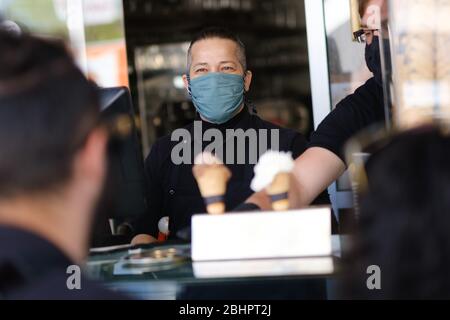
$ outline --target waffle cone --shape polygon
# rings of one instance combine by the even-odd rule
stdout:
[[[193,173],[199,187],[202,197],[206,198],[218,196],[224,196],[226,192],[227,183],[231,176],[229,169],[225,165],[219,164],[214,164],[212,165],[195,165],[193,168]],[[207,205],[207,209],[208,213],[213,214],[221,214],[225,212],[225,204],[221,202],[211,204]]]
[[[267,194],[270,196],[286,193],[289,191],[291,175],[287,172],[281,172],[276,175],[273,181],[266,189]],[[276,200],[278,201],[272,201],[272,208],[276,211],[283,211],[289,209],[289,201],[286,197],[286,199]]]
[[[208,214],[213,215],[220,215],[224,213],[225,213],[225,203],[223,202],[219,202],[217,203],[211,204],[206,206],[206,207]]]

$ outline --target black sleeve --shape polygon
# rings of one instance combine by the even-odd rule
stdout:
[[[307,147],[307,141],[305,137],[301,134],[296,132],[296,133],[291,142],[290,148],[289,152],[291,150],[293,159],[297,158],[306,151]]]
[[[324,119],[317,129],[311,136],[309,147],[321,147],[327,149],[335,154],[345,162],[345,158],[343,153],[343,149],[347,140],[363,129],[384,119],[383,96],[382,89],[372,77],[363,85],[356,90],[355,93],[348,96],[337,104],[336,108]]]
[[[161,176],[161,163],[159,159],[160,155],[160,143],[155,143],[152,148],[150,153],[145,161],[145,170],[147,185],[148,197],[147,195],[148,205],[148,213],[135,221],[133,226],[136,234],[149,234],[155,237],[158,237],[158,220],[162,217],[163,205],[163,192]]]
[[[259,211],[261,211],[261,209],[258,205],[251,203],[245,203],[245,202],[239,205],[230,212],[237,212],[235,213],[242,212]]]

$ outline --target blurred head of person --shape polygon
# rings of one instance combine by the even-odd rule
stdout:
[[[361,24],[367,31],[365,35],[366,43],[370,45],[372,42],[374,36],[378,36],[379,32],[373,29],[371,25],[374,21],[379,21],[382,25],[386,23],[388,18],[388,5],[386,0],[359,0],[359,12],[361,19]],[[377,18],[373,16],[375,12],[374,9],[374,5],[378,9],[381,16]]]
[[[225,123],[239,113],[244,107],[244,94],[249,91],[253,74],[247,68],[245,46],[237,36],[228,30],[216,27],[212,27],[203,30],[197,35],[193,39],[188,50],[187,61],[187,72],[183,77],[186,89],[188,90],[192,98],[193,103],[201,117],[205,121],[217,124]]]
[[[348,257],[350,281],[348,287],[352,297],[365,298],[400,299],[419,299],[450,298],[450,159],[450,134],[435,127],[422,127],[401,134],[392,139],[381,151],[371,157],[367,164],[368,192],[361,200],[361,213],[354,250]],[[368,290],[366,282],[370,275],[367,271],[368,266],[376,266],[380,268],[381,290]]]
[[[388,6],[386,0],[359,0],[359,6],[362,26],[365,31],[364,36],[366,44],[365,51],[365,58],[367,67],[373,74],[378,85],[382,86],[383,82],[381,59],[381,53],[380,38],[381,32],[378,28],[382,28],[383,44],[383,53],[386,60],[386,68],[390,69],[390,48],[387,29],[388,13]]]
[[[95,86],[89,83],[75,64],[63,45],[41,39],[25,34],[18,35],[0,31],[0,225],[24,229],[44,237],[59,248],[75,261],[82,260],[87,251],[90,227],[93,220],[94,208],[102,190],[106,168],[106,154],[107,134],[99,123],[99,105]]]
[[[3,20],[1,16],[0,17],[0,30],[4,32],[9,33],[13,35],[20,36],[22,32],[22,30],[19,25],[15,22],[11,20]]]

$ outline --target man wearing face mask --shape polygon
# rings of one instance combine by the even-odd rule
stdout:
[[[226,137],[226,129],[243,130],[254,129],[257,133],[261,128],[269,131],[267,149],[271,149],[270,130],[279,130],[279,150],[292,152],[293,157],[297,157],[305,151],[307,142],[302,135],[292,130],[282,128],[261,119],[250,111],[245,102],[245,95],[250,89],[252,74],[247,68],[244,44],[233,34],[221,28],[211,28],[203,31],[192,40],[188,53],[188,71],[184,78],[185,84],[198,113],[203,132],[209,129],[217,129]],[[179,231],[189,226],[192,214],[207,212],[192,171],[192,165],[188,164],[175,165],[171,160],[171,152],[176,142],[171,141],[171,137],[167,135],[154,144],[145,164],[149,183],[149,201],[150,211],[148,215],[135,224],[139,234],[132,243],[143,243],[153,241],[158,232],[157,227],[159,219],[165,216],[169,217],[170,238],[175,238]],[[232,173],[225,197],[227,211],[233,210],[251,195],[250,183],[253,177],[254,163],[250,163],[247,157],[245,164],[225,163]],[[315,204],[329,204],[329,195],[325,192],[318,197]],[[194,137],[191,145],[193,150],[195,144],[200,144],[202,151],[211,141],[201,141]],[[185,128],[193,135],[194,123]],[[245,149],[247,155],[253,146],[246,144]]]
[[[365,33],[366,42],[365,57],[367,66],[374,76],[352,94],[343,99],[336,107],[322,122],[311,136],[308,148],[295,162],[294,177],[294,183],[289,195],[291,207],[301,207],[308,206],[313,200],[318,195],[343,174],[346,168],[343,150],[345,144],[349,139],[360,131],[376,123],[381,123],[385,120],[382,83],[382,73],[380,57],[379,35],[377,31],[370,30]],[[367,23],[370,14],[367,9],[372,5],[379,6],[382,18],[387,16],[387,6],[385,0],[360,0],[360,11],[363,25]],[[269,203],[267,197],[263,192],[253,194],[247,201],[267,210]],[[389,50],[386,43],[383,50]]]

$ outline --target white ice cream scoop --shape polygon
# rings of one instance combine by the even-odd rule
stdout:
[[[269,186],[274,180],[276,175],[283,172],[285,173],[289,173],[293,170],[294,166],[294,161],[290,152],[281,152],[270,150],[261,156],[257,164],[254,168],[255,175],[251,183],[251,187],[253,191],[257,192],[261,191]]]
[[[271,200],[273,209],[279,211],[288,210],[289,206],[288,193],[290,185],[291,174],[290,174],[294,167],[294,162],[290,152],[281,152],[270,150],[260,157],[258,164],[254,167],[255,176],[251,183],[251,187],[256,193],[265,189]]]

